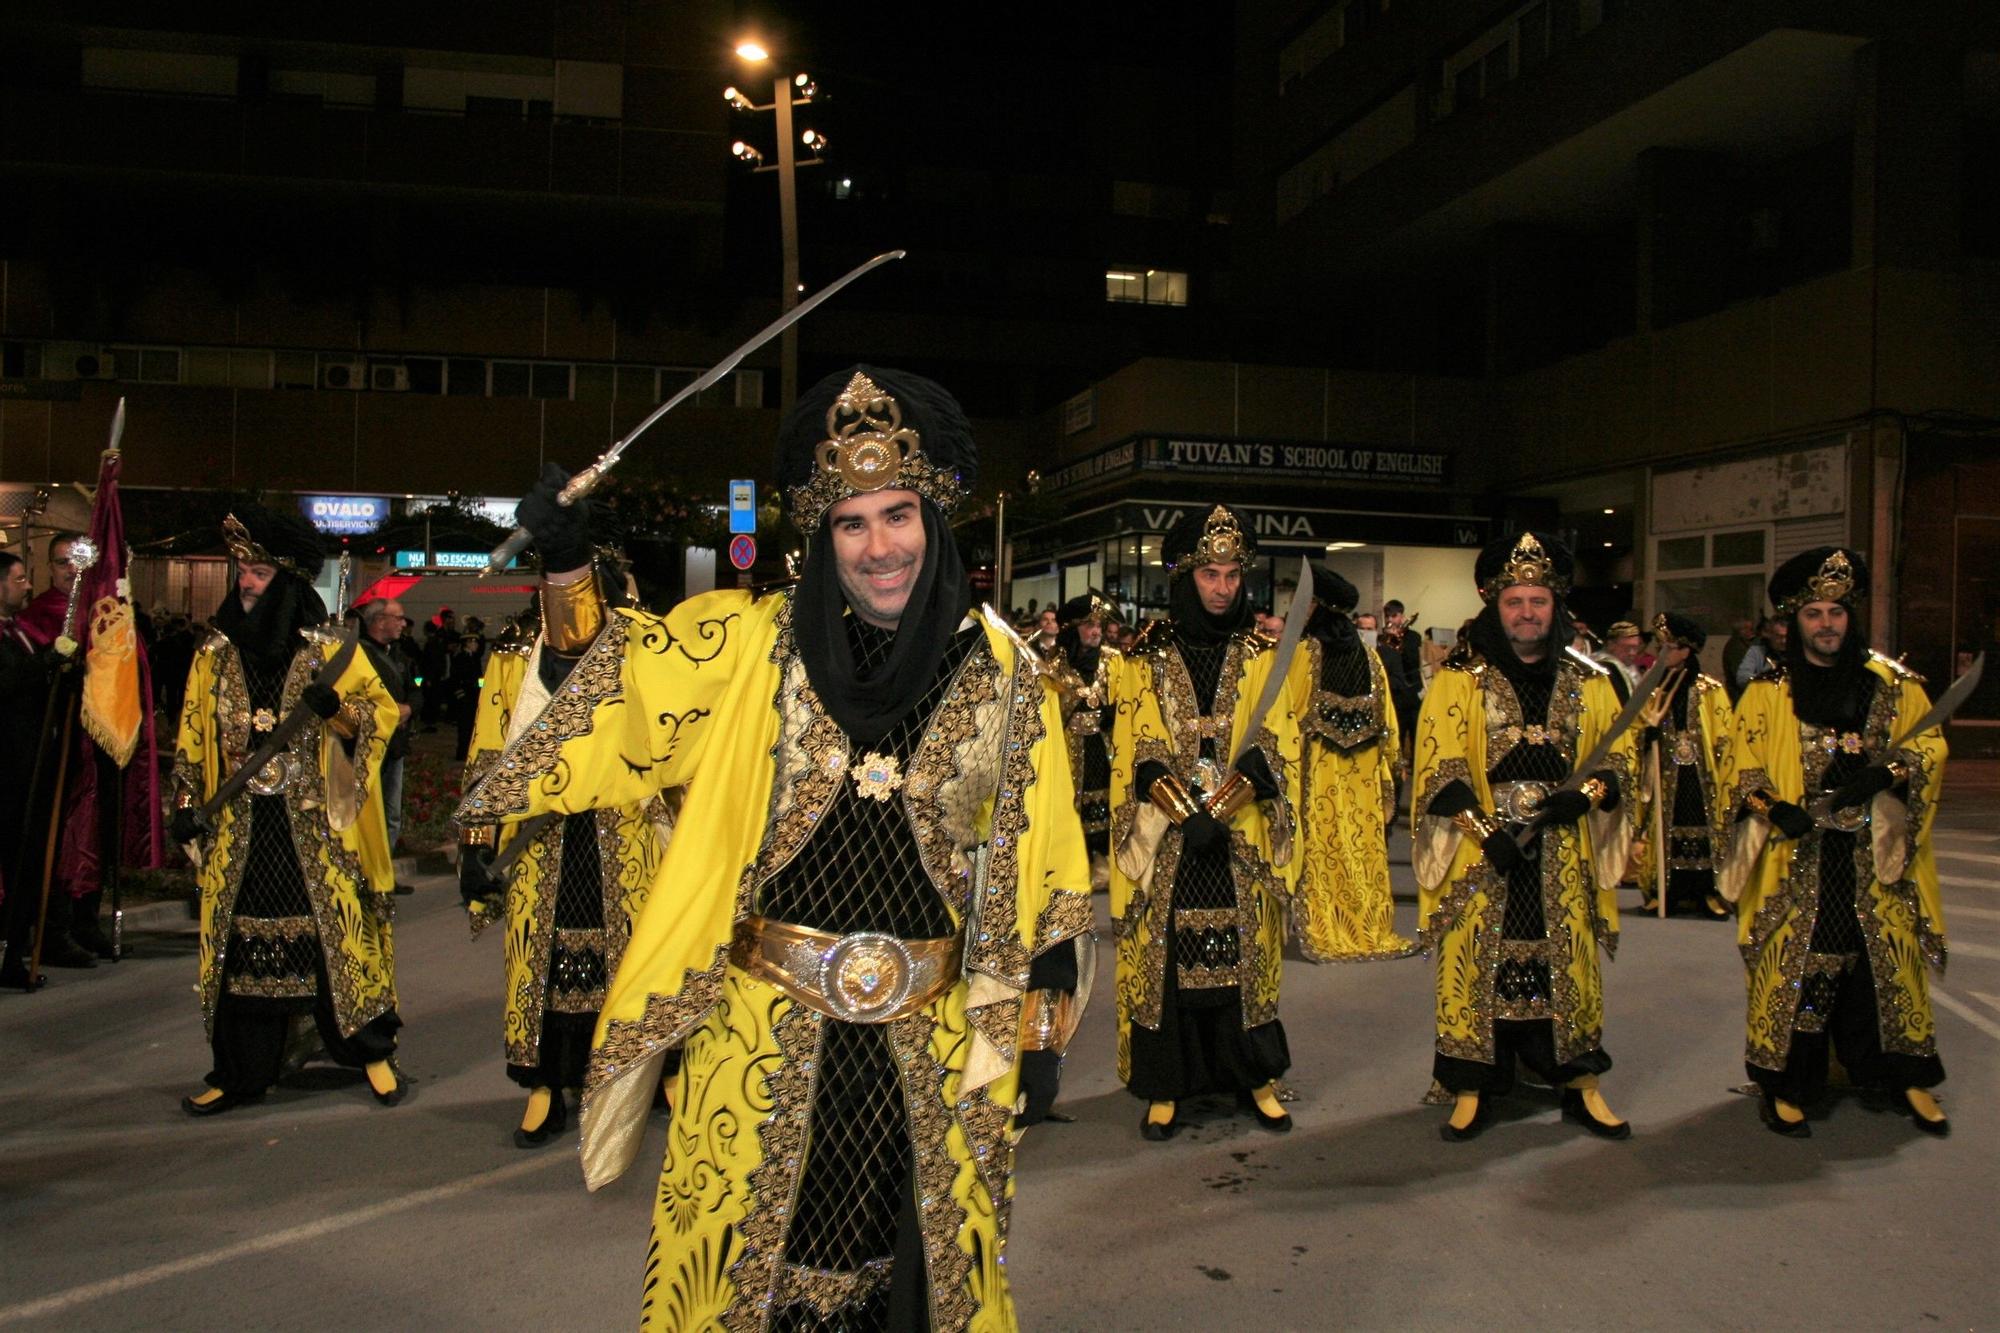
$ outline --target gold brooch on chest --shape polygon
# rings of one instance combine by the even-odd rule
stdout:
[[[261,707],[255,710],[251,716],[250,725],[256,732],[269,732],[275,729],[278,720],[272,709]]]
[[[1829,730],[1818,734],[1817,745],[1829,753],[1837,750],[1850,754],[1862,754],[1865,748],[1862,736],[1858,733]]]
[[[848,766],[848,774],[854,781],[858,796],[879,801],[887,801],[903,785],[904,779],[898,762],[893,756],[870,752]]]

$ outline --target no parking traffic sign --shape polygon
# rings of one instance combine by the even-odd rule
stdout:
[[[747,535],[738,535],[732,538],[729,547],[729,557],[733,566],[739,570],[749,570],[756,561],[756,545],[754,537]]]

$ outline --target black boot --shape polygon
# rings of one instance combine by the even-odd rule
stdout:
[[[41,960],[46,966],[76,969],[90,969],[96,966],[96,956],[76,943],[71,936],[69,924],[70,907],[63,900],[51,900],[44,928],[41,949]]]
[[[102,929],[99,917],[103,894],[101,889],[74,899],[71,936],[77,946],[93,953],[98,960],[115,961],[117,956],[111,942]]]

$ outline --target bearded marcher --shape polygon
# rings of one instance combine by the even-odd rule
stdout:
[[[582,1089],[598,1014],[658,867],[671,821],[664,794],[641,803],[574,814],[524,830],[519,821],[464,827],[459,854],[460,889],[476,935],[496,920],[505,920],[504,1042],[508,1077],[528,1091],[527,1106],[512,1139],[518,1148],[534,1148],[551,1141],[568,1123],[566,1093]],[[485,670],[462,788],[470,791],[549,702],[540,661],[549,650],[537,618],[511,627],[493,645]],[[531,841],[499,883],[487,873],[497,852],[511,852],[513,839],[525,836]],[[617,584],[599,573],[607,604],[618,605]]]
[[[1395,767],[1401,753],[1398,716],[1383,658],[1363,641],[1351,617],[1359,596],[1356,586],[1330,568],[1313,567],[1313,608],[1302,639],[1310,697],[1297,711],[1302,744],[1299,820],[1303,859],[1293,906],[1293,925],[1303,953],[1314,961],[1350,961],[1399,958],[1413,954],[1417,945],[1396,933],[1389,877],[1386,828],[1395,806]]]
[[[208,1117],[260,1099],[278,1078],[291,1020],[310,1015],[328,1054],[338,1063],[363,1069],[376,1100],[394,1106],[406,1089],[393,1061],[398,1028],[392,946],[393,882],[364,868],[390,865],[379,810],[378,776],[399,709],[365,654],[356,649],[330,685],[315,677],[342,650],[313,583],[324,559],[319,535],[300,515],[253,509],[226,518],[222,527],[236,577],[190,670],[178,741],[170,833],[199,866],[201,933],[199,991],[214,1063],[204,1092],[181,1101],[188,1113]],[[197,811],[296,706],[313,715],[280,752],[205,825]]]
[[[1115,607],[1094,589],[1066,602],[1060,610],[1061,627],[1050,663],[1050,677],[1061,695],[1076,805],[1090,859],[1093,890],[1109,887],[1110,776],[1109,738],[1115,714],[1110,687],[1124,660],[1119,650],[1105,642],[1106,622],[1115,616]]]
[[[1292,1126],[1275,1084],[1291,1063],[1279,1007],[1285,899],[1293,887],[1292,810],[1297,807],[1298,733],[1292,707],[1305,689],[1303,657],[1292,659],[1299,680],[1282,684],[1277,704],[1251,737],[1251,713],[1275,664],[1271,641],[1255,632],[1242,578],[1255,549],[1237,513],[1219,504],[1203,519],[1187,518],[1169,530],[1163,542],[1171,618],[1153,623],[1129,656],[1115,683],[1111,912],[1118,925],[1118,1075],[1148,1107],[1140,1122],[1144,1139],[1163,1142],[1179,1131],[1178,1103],[1210,1091],[1232,1095],[1266,1127],[1283,1133]]]
[[[552,700],[468,795],[460,817],[475,822],[623,807],[685,784],[681,819],[604,1006],[583,1107],[583,1164],[593,1188],[618,1176],[636,1155],[665,1057],[680,1049],[667,1157],[656,1199],[642,1319],[651,1328],[1008,1328],[1016,1323],[1004,1269],[1015,1136],[1051,1104],[1092,911],[1057,699],[1004,623],[966,613],[970,594],[948,516],[975,480],[976,450],[963,410],[939,385],[915,375],[857,366],[808,389],[781,425],[778,466],[791,517],[809,543],[798,585],[770,595],[721,590],[685,601],[664,617],[605,609],[586,561],[590,505],[557,506],[562,470],[552,467],[519,509],[544,558],[544,656]]]
[[[1517,1061],[1561,1092],[1562,1116],[1605,1138],[1628,1138],[1631,1126],[1612,1113],[1597,1085],[1613,1063],[1602,1042],[1603,992],[1596,950],[1614,951],[1617,937],[1616,886],[1631,849],[1630,805],[1619,798],[1636,787],[1634,737],[1619,736],[1602,768],[1579,772],[1621,709],[1604,671],[1565,649],[1574,632],[1563,604],[1575,565],[1570,551],[1550,535],[1528,532],[1488,545],[1475,561],[1475,579],[1485,607],[1470,625],[1466,650],[1453,653],[1431,684],[1418,723],[1413,825],[1422,942],[1437,953],[1434,1080],[1455,1102],[1441,1133],[1448,1142],[1471,1138],[1489,1123],[1491,1099],[1513,1087]]]
[[[1642,910],[1668,915],[1684,909],[1726,920],[1732,913],[1718,893],[1715,874],[1724,847],[1724,775],[1735,728],[1729,695],[1722,682],[1699,671],[1698,654],[1708,638],[1700,623],[1677,611],[1655,617],[1665,645],[1668,672],[1642,714],[1647,723],[1641,741],[1641,799],[1637,811],[1646,822],[1642,853],[1636,856]]]
[[[1926,1133],[1945,1134],[1950,1124],[1930,1090],[1943,1081],[1925,967],[1944,968],[1945,929],[1931,835],[1947,751],[1940,727],[1905,737],[1930,704],[1919,676],[1866,648],[1860,612],[1869,588],[1869,568],[1859,551],[1824,546],[1795,556],[1776,571],[1769,586],[1771,602],[1791,624],[1782,662],[1753,679],[1739,700],[1731,759],[1737,832],[1724,877],[1724,894],[1738,902],[1738,936],[1749,980],[1746,1069],[1760,1089],[1763,1122],[1780,1136],[1809,1137],[1805,1111],[1826,1092],[1830,1048],[1856,1087],[1886,1095]]]

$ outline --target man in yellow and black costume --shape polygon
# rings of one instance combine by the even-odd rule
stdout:
[[[1726,840],[1724,775],[1735,728],[1730,698],[1722,682],[1701,672],[1697,657],[1708,636],[1699,622],[1681,612],[1664,612],[1654,620],[1668,664],[1667,674],[1645,707],[1640,756],[1642,798],[1636,812],[1643,823],[1643,852],[1635,858],[1642,895],[1641,909],[1665,916],[1683,909],[1726,920],[1732,913],[1717,891],[1716,872]]]
[[[771,596],[724,590],[688,599],[664,617],[604,609],[587,564],[589,504],[556,505],[561,469],[549,469],[518,511],[544,558],[544,665],[576,653],[545,706],[466,796],[461,819],[475,822],[623,807],[685,784],[680,821],[602,1011],[582,1114],[585,1179],[600,1186],[631,1164],[667,1054],[682,1052],[646,1270],[643,1316],[647,1327],[1012,1329],[1016,1322],[1004,1274],[1016,1128],[1047,1114],[1092,911],[1058,701],[1004,625],[968,612],[969,590],[947,517],[974,480],[977,456],[966,417],[942,387],[915,375],[857,366],[808,389],[782,424],[777,463],[791,516],[809,543],[798,585]]]
[[[1526,532],[1488,545],[1474,563],[1484,608],[1470,624],[1467,642],[1432,680],[1417,724],[1412,818],[1422,944],[1437,955],[1434,1080],[1455,1104],[1440,1133],[1448,1142],[1470,1138],[1487,1127],[1492,1099],[1512,1088],[1518,1062],[1561,1092],[1563,1116],[1604,1137],[1628,1138],[1631,1127],[1611,1112],[1597,1085],[1613,1063],[1602,1042],[1603,990],[1596,950],[1614,951],[1617,937],[1616,889],[1631,845],[1630,802],[1619,799],[1636,788],[1634,736],[1620,735],[1601,770],[1578,772],[1621,710],[1604,668],[1566,650],[1574,630],[1563,601],[1572,577],[1573,555],[1551,535]]]
[[[1064,603],[1059,612],[1060,629],[1050,663],[1050,676],[1061,697],[1077,809],[1091,863],[1093,889],[1109,886],[1109,791],[1111,772],[1109,742],[1116,710],[1111,698],[1112,683],[1123,662],[1123,655],[1105,642],[1106,623],[1115,616],[1115,606],[1095,589]]]
[[[529,1091],[527,1106],[513,1136],[516,1147],[535,1148],[552,1140],[568,1123],[566,1092],[583,1088],[597,1016],[658,868],[671,820],[665,793],[643,802],[573,814],[524,829],[519,821],[465,828],[459,859],[460,888],[475,934],[496,920],[505,920],[504,1042],[508,1077]],[[548,650],[536,616],[513,624],[495,644],[486,663],[462,789],[470,790],[545,707],[549,697],[539,662]],[[523,835],[531,840],[498,883],[488,874],[493,858]],[[609,603],[617,600],[602,572],[597,583]]]
[[[1144,1139],[1162,1142],[1178,1133],[1180,1102],[1203,1093],[1231,1094],[1267,1128],[1283,1133],[1292,1127],[1275,1082],[1290,1066],[1289,1050],[1278,1013],[1286,898],[1292,888],[1292,813],[1297,799],[1298,735],[1292,709],[1303,684],[1303,658],[1292,659],[1301,683],[1282,682],[1277,701],[1245,748],[1256,702],[1276,664],[1271,641],[1255,633],[1242,575],[1255,550],[1240,517],[1219,504],[1204,517],[1184,518],[1163,539],[1172,618],[1154,622],[1125,659],[1114,686],[1111,913],[1117,922],[1118,1073],[1132,1094],[1149,1104],[1139,1126]]]
[[[1868,650],[1860,613],[1869,589],[1869,569],[1860,552],[1826,546],[1796,555],[1777,570],[1769,586],[1771,602],[1791,626],[1783,660],[1752,679],[1738,702],[1731,765],[1734,842],[1723,878],[1724,895],[1738,902],[1738,939],[1748,972],[1746,1069],[1761,1091],[1763,1123],[1783,1137],[1809,1137],[1806,1110],[1826,1092],[1830,1049],[1857,1088],[1885,1095],[1924,1132],[1943,1135],[1950,1124],[1930,1090],[1944,1080],[1925,966],[1943,970],[1947,945],[1931,834],[1948,751],[1940,727],[1905,736],[1931,706],[1920,679],[1898,663]]]
[[[1303,953],[1313,961],[1354,961],[1402,958],[1415,953],[1416,943],[1396,933],[1388,867],[1387,823],[1393,813],[1400,748],[1399,722],[1383,660],[1360,636],[1351,618],[1360,596],[1354,584],[1328,567],[1313,566],[1313,607],[1301,642],[1310,697],[1297,709],[1302,742],[1299,821],[1303,860],[1293,907],[1295,933]]]
[[[406,1090],[392,1060],[399,1028],[392,947],[393,884],[377,778],[399,708],[365,654],[356,650],[330,685],[315,678],[341,648],[313,582],[324,560],[319,535],[300,515],[249,508],[225,518],[223,531],[235,578],[190,669],[177,747],[170,833],[197,860],[201,920],[199,993],[214,1062],[204,1091],[181,1102],[190,1115],[211,1116],[260,1099],[278,1079],[292,1019],[310,1016],[329,1055],[340,1064],[363,1068],[376,1100],[393,1106]],[[313,717],[206,825],[196,812],[292,709],[302,705]]]

